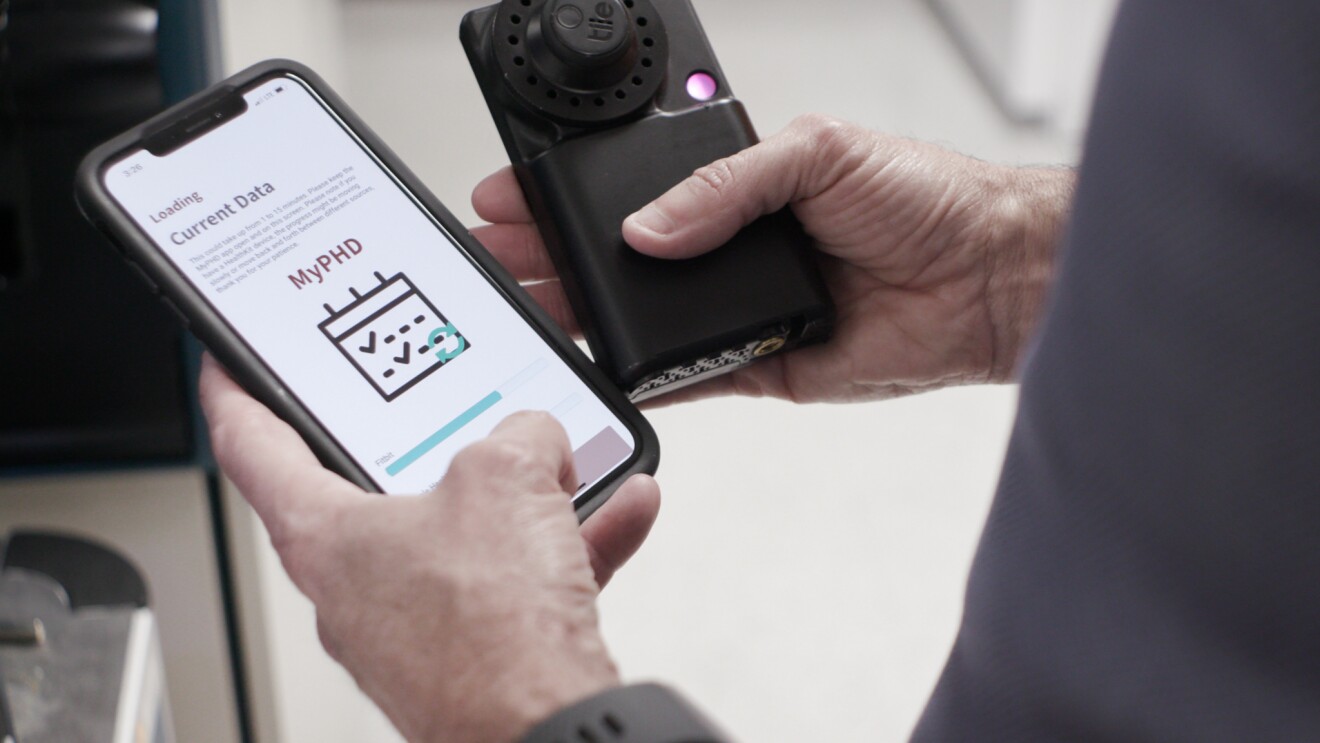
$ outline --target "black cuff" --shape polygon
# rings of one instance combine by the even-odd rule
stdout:
[[[731,743],[730,739],[721,732],[695,708],[673,691],[655,684],[641,684],[611,689],[563,709],[539,724],[520,743]]]

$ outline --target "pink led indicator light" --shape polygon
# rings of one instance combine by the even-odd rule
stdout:
[[[717,93],[718,83],[710,74],[703,72],[695,72],[687,78],[686,90],[693,99],[700,101],[710,100]]]

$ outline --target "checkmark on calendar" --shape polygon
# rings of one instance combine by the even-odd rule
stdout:
[[[388,403],[426,377],[455,359],[472,345],[415,285],[401,272],[387,279],[377,271],[378,285],[363,293],[351,289],[353,300],[340,309],[325,305],[330,316],[319,324],[320,329]],[[415,332],[418,345],[403,337]]]

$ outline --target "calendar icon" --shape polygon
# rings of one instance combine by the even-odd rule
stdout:
[[[330,317],[320,323],[319,328],[387,402],[392,401],[435,371],[454,360],[472,346],[402,272],[387,278],[377,271],[378,285],[363,294],[352,288],[353,301],[339,309],[325,305]]]

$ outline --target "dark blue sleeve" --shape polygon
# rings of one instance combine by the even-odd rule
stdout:
[[[1074,216],[1051,306],[1025,367],[1019,411],[1002,479],[970,576],[963,622],[945,671],[914,736],[917,741],[1287,741],[1320,740],[1320,3],[1301,0],[1133,0],[1120,10],[1082,162]]]

